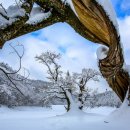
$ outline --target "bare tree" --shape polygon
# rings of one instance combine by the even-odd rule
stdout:
[[[1,64],[0,67],[0,71],[2,71],[7,78],[8,79],[7,84],[18,91],[19,92],[24,96],[24,95],[21,90],[17,87],[16,82],[17,81],[22,81],[26,80],[29,76],[29,71],[24,68],[24,75],[22,76],[21,76],[18,74],[22,68],[22,59],[24,55],[24,46],[21,44],[16,45],[14,46],[11,44],[9,44],[10,46],[13,50],[14,51],[9,54],[14,53],[15,53],[19,60],[19,65],[18,69],[14,71],[6,69],[5,66],[6,68],[5,64]],[[22,49],[21,50],[21,54],[17,51],[16,47],[21,47]],[[27,71],[27,75],[25,74],[26,72],[25,71]]]
[[[48,26],[58,22],[65,22],[71,25],[75,30],[77,32],[84,37],[91,41],[95,43],[98,43],[107,46],[108,48],[107,54],[105,58],[99,60],[99,67],[101,72],[103,76],[106,80],[111,88],[112,88],[122,101],[124,100],[127,90],[128,92],[129,80],[129,76],[128,72],[123,69],[124,59],[122,51],[120,36],[119,32],[118,32],[114,23],[107,12],[106,13],[106,8],[97,1],[99,0],[72,0],[71,3],[74,7],[71,8],[67,1],[59,0],[22,0],[21,4],[19,5],[13,6],[15,9],[15,13],[11,15],[9,14],[10,8],[6,9],[5,10],[2,6],[0,9],[0,18],[2,19],[0,22],[0,46],[2,47],[5,42],[9,40],[25,34]],[[41,13],[43,17],[39,18],[37,14],[38,14]],[[33,7],[34,2],[35,3],[39,6],[37,7]],[[37,20],[33,18],[37,16]],[[34,9],[38,11],[35,13]]]
[[[35,57],[37,61],[38,61],[46,66],[48,71],[47,70],[48,75],[47,79],[48,77],[49,80],[51,84],[49,87],[49,90],[45,93],[47,93],[47,95],[45,99],[46,100],[50,99],[51,98],[56,97],[61,99],[66,100],[67,104],[66,110],[69,111],[71,106],[71,103],[70,94],[72,94],[72,91],[75,89],[72,77],[70,75],[68,71],[65,75],[66,76],[63,76],[63,72],[61,71],[61,67],[58,63],[58,59],[59,60],[61,56],[60,54],[55,54],[57,53],[46,51],[48,52],[43,53],[39,56],[37,56]]]
[[[91,69],[82,69],[82,73],[81,74],[77,73],[75,73],[73,74],[75,81],[75,82],[79,89],[78,102],[79,100],[79,109],[80,109],[82,110],[84,106],[85,101],[86,101],[88,96],[90,95],[90,91],[92,91],[87,87],[87,83],[91,80],[95,81],[99,81],[99,76],[101,76],[101,75],[98,71]]]
[[[60,71],[61,66],[59,64],[58,66],[57,60],[59,60],[61,56],[60,54],[56,54],[55,52],[51,52],[47,51],[48,52],[43,53],[39,56],[37,56],[35,57],[38,62],[39,60],[39,63],[45,64],[48,69],[47,74],[48,72],[49,77],[47,77],[48,79],[52,81],[57,82],[57,81],[59,77],[62,73],[61,69]]]

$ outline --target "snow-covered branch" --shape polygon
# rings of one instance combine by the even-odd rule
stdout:
[[[23,24],[29,19],[29,15],[33,6],[33,2],[30,0],[24,0],[23,2],[18,5],[19,4],[13,5],[8,7],[8,9],[6,9],[2,6],[1,5],[0,12],[0,30],[1,34],[0,39],[0,47],[1,45],[1,48],[4,43],[6,41],[12,38],[12,36],[16,34],[19,29],[22,28]]]
[[[87,83],[91,80],[95,81],[99,81],[99,76],[101,76],[101,75],[98,71],[91,69],[82,69],[82,73],[78,74],[79,73],[75,73],[73,74],[74,80],[74,81],[77,85],[77,86],[79,89],[78,102],[79,100],[79,109],[83,109],[84,104],[88,96],[90,96],[90,90],[87,86]]]

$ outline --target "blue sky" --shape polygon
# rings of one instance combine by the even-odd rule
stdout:
[[[126,15],[130,15],[130,1],[128,0],[112,0],[112,2],[116,11],[117,15],[117,16],[121,18],[122,16],[122,18],[126,16]]]
[[[18,60],[16,56],[12,54],[10,56],[9,54],[11,51],[8,44],[11,42],[15,45],[18,42],[22,43],[25,47],[25,54],[22,61],[24,67],[30,70],[30,78],[47,80],[46,79],[46,68],[42,65],[35,61],[34,56],[38,55],[47,50],[49,50],[57,52],[62,54],[62,58],[59,63],[62,65],[62,70],[65,71],[70,70],[70,72],[81,72],[82,67],[83,68],[93,68],[98,69],[96,53],[96,51],[99,46],[99,45],[90,42],[82,37],[73,30],[68,24],[64,23],[60,23],[53,25],[33,33],[25,35],[10,41],[5,44],[2,50],[0,50],[0,61],[3,61],[16,68],[18,67]],[[112,3],[116,12],[122,41],[124,48],[124,52],[126,64],[130,64],[130,57],[129,59],[130,51],[130,4],[129,0],[112,0]],[[103,81],[100,83],[95,83],[91,82],[89,86],[98,87],[100,91],[106,90],[107,86],[105,80],[101,80]],[[0,0],[0,4],[2,2],[4,6],[8,6],[11,5],[12,1],[10,0]]]

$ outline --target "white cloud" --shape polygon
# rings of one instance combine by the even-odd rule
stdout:
[[[130,64],[130,56],[129,58],[130,54],[130,16],[127,16],[123,19],[118,19],[119,26],[121,37],[122,43],[124,47],[124,51],[126,63],[129,64]]]

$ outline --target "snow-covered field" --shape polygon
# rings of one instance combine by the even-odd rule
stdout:
[[[108,115],[115,110],[115,108],[103,107],[91,109],[86,109],[84,110],[85,112],[80,111],[72,112],[65,113],[65,110],[63,106],[53,106],[52,109],[47,108],[33,107],[19,107],[12,109],[11,109],[5,107],[1,107],[0,110],[0,130],[114,130],[118,129],[119,130],[130,130],[130,126],[128,122],[121,121],[109,119],[107,119]]]

